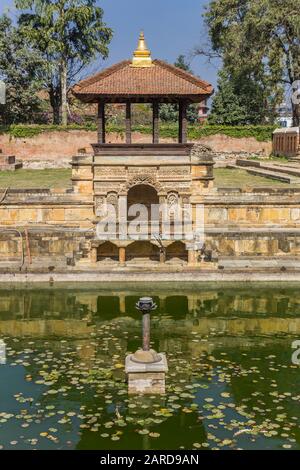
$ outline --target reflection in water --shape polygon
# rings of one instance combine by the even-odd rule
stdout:
[[[300,337],[300,293],[288,286],[275,289],[265,287],[251,291],[244,289],[211,289],[183,292],[173,289],[140,291],[120,288],[113,290],[45,289],[33,290],[0,290],[0,336],[6,344],[7,364],[0,367],[0,448],[34,448],[43,449],[70,448],[109,449],[248,448],[300,448],[299,421],[299,368],[291,363],[291,344],[295,337]],[[152,316],[152,340],[154,349],[167,352],[170,369],[167,379],[167,393],[165,397],[128,397],[124,379],[123,364],[126,353],[137,349],[141,342],[141,319],[135,308],[136,299],[145,294],[152,295],[159,308]]]
[[[6,364],[6,345],[4,341],[0,339],[0,365],[2,365]]]

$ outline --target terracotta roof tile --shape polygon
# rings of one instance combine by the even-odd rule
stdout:
[[[123,61],[99,73],[80,82],[74,86],[73,91],[76,96],[84,101],[91,101],[100,96],[150,96],[189,96],[200,99],[204,95],[210,95],[214,92],[212,86],[208,83],[178,68],[159,60],[153,60],[153,67],[131,67],[131,61]]]

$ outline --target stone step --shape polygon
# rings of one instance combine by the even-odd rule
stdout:
[[[259,168],[260,167],[254,168],[236,165],[228,165],[227,168],[238,169],[244,170],[253,175],[276,180],[278,181],[285,182],[291,184],[300,184],[300,177],[298,178],[294,176],[281,173],[280,171],[272,171]]]
[[[236,162],[236,165],[241,166],[249,167],[253,167],[263,169],[269,171],[273,171],[291,175],[295,176],[300,178],[300,166],[291,166],[284,164],[263,162],[255,161],[238,159]]]
[[[260,269],[258,268],[265,269],[267,268],[272,269],[279,269],[296,270],[300,270],[300,259],[292,258],[291,257],[263,258],[257,257],[256,259],[252,257],[246,258],[248,257],[242,257],[234,258],[220,257],[218,262],[219,268],[220,266],[224,269],[243,269],[247,268]]]

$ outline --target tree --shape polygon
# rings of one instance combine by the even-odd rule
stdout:
[[[300,78],[300,19],[299,10],[300,4],[299,0],[212,0],[208,6],[205,16],[211,42],[213,55],[219,54],[223,61],[224,66],[231,77],[245,77],[253,83],[257,83],[263,88],[265,101],[269,101],[269,96],[274,100],[280,100],[282,89],[287,86],[291,89],[294,82]],[[295,125],[299,125],[299,115],[296,104],[292,102]],[[258,105],[263,106],[262,100]]]
[[[41,101],[36,93],[40,88],[40,83],[38,79],[38,70],[42,75],[43,65],[43,61],[38,52],[32,49],[30,44],[21,36],[18,28],[12,24],[12,20],[6,15],[0,16],[0,78],[6,83],[6,104],[1,106],[1,119],[3,123],[8,124],[32,121],[33,115],[41,110]]]
[[[171,104],[162,104],[160,107],[160,120],[167,122],[176,122],[178,119],[178,106]],[[182,54],[178,56],[178,57],[174,64],[177,67],[189,73],[194,74],[189,64],[186,60],[185,56]],[[193,123],[198,120],[198,106],[194,104],[188,106],[187,111],[187,118],[189,122]]]
[[[41,53],[48,65],[47,71],[45,75],[44,86],[49,92],[50,102],[53,109],[53,116],[55,124],[60,122],[60,106],[62,110],[61,123],[67,125],[68,106],[67,97],[69,88],[77,77],[90,62],[98,56],[104,59],[108,54],[108,45],[112,36],[112,31],[103,21],[103,10],[96,5],[96,0],[15,0],[17,8],[23,11],[19,18],[19,23],[23,36],[29,39],[32,43]]]
[[[176,60],[174,64],[174,66],[179,68],[183,70],[192,74],[193,74],[193,72],[191,68],[189,63],[187,61],[185,55],[181,54],[180,54]]]
[[[247,112],[246,108],[241,101],[239,96],[236,93],[233,84],[227,76],[223,69],[219,74],[218,87],[218,91],[214,97],[212,104],[211,111],[208,120],[209,124],[224,125],[238,125],[245,124],[247,120]]]
[[[229,125],[254,125],[266,123],[273,123],[276,116],[275,104],[279,101],[276,94],[276,99],[273,98],[268,100],[265,95],[265,90],[262,84],[252,79],[247,75],[230,75],[224,67],[219,73],[218,90],[213,99],[211,110],[208,120],[210,124]]]

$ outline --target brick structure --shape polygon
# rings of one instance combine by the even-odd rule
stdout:
[[[294,127],[292,128],[286,128],[276,129],[273,134],[273,147],[272,151],[274,155],[279,156],[285,156],[298,161],[300,160],[300,127]]]

